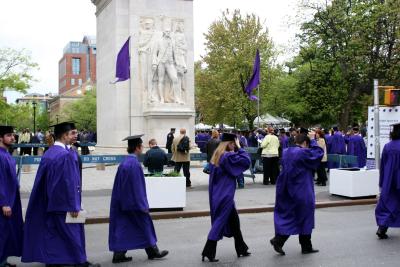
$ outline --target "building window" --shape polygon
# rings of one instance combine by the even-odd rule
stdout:
[[[79,79],[78,82],[79,85],[82,85],[82,79]]]
[[[72,74],[75,75],[79,75],[80,73],[80,58],[72,58]]]
[[[75,79],[71,79],[71,86],[75,85]]]

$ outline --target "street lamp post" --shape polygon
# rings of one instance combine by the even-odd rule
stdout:
[[[33,132],[35,135],[36,131],[36,108],[37,104],[34,100],[34,102],[32,102],[33,108]]]

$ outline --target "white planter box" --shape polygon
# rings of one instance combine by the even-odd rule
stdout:
[[[330,169],[329,191],[331,195],[332,194],[349,197],[354,197],[373,196],[379,194],[379,173],[378,169],[368,170],[351,171],[336,169]]]
[[[146,185],[146,189],[148,202],[151,209],[174,208],[184,208],[186,205],[186,177],[145,177]]]

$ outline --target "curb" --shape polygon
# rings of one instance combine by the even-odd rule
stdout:
[[[151,213],[151,216],[153,220],[155,220],[185,218],[206,217],[210,215],[209,210],[200,210],[196,211],[183,211],[161,212],[157,212]],[[362,199],[360,200],[348,200],[340,201],[318,202],[316,204],[316,209],[328,208],[337,207],[356,206],[363,205],[373,205],[377,203],[377,199]],[[245,208],[237,209],[239,214],[265,213],[274,211],[274,206],[266,206],[262,207],[257,207]],[[85,224],[96,224],[109,223],[109,217],[96,217],[92,218],[88,218]]]

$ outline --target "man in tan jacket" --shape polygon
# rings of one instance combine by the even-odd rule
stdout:
[[[191,142],[188,136],[186,136],[186,129],[181,128],[183,129],[180,129],[180,135],[174,138],[172,146],[172,159],[175,163],[175,171],[179,173],[181,169],[182,166],[184,175],[186,178],[186,187],[191,187],[190,172],[190,155],[189,151],[191,147]]]

